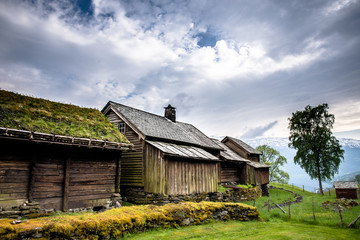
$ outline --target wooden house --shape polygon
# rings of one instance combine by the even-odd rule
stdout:
[[[149,193],[165,195],[187,195],[208,192],[206,193],[216,192],[219,179],[219,156],[222,149],[209,138],[191,124],[176,121],[176,114],[175,109],[170,105],[166,107],[164,116],[160,116],[117,103],[113,102],[109,102],[102,111],[134,145],[135,152],[123,153],[121,169],[121,190],[128,189],[145,193]],[[129,190],[127,194],[121,194],[131,199]]]
[[[261,186],[263,190],[263,192],[267,192],[267,185],[269,182],[269,166],[260,162],[260,156],[262,153],[253,148],[244,142],[238,139],[227,136],[220,142],[225,145],[232,151],[239,155],[243,159],[249,160],[246,162],[242,161],[246,164],[233,164],[231,168],[229,166],[222,164],[222,168],[224,168],[223,172],[227,171],[228,172],[236,173],[236,174],[240,173],[239,182],[241,184],[249,184]]]
[[[213,139],[214,142],[224,149],[224,150],[220,152],[220,161],[221,159],[220,168],[220,183],[228,185],[229,183],[230,185],[237,184],[246,184],[247,182],[247,177],[243,175],[243,170],[247,164],[248,164],[252,161],[246,159],[238,154],[232,150],[226,145],[220,141],[216,139]]]
[[[358,199],[358,195],[357,193],[358,189],[358,185],[357,181],[336,181],[338,182],[334,182],[334,186],[336,193],[336,198],[337,198]]]
[[[65,211],[69,209],[101,206],[109,201],[114,194],[120,192],[120,161],[122,152],[128,150],[132,146],[103,115],[99,110],[82,108],[76,106],[49,101],[0,90],[0,205],[2,209],[11,209],[26,202],[38,202],[40,208],[61,210]]]

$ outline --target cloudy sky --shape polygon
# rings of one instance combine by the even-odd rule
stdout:
[[[360,137],[360,1],[354,0],[321,1],[255,0],[207,0],[180,1],[168,0],[118,0],[36,1],[0,0],[0,88],[42,98],[88,107],[101,108],[110,100],[162,115],[164,106],[170,103],[177,108],[177,119],[194,125],[207,134],[213,136],[228,135],[245,138],[278,136],[285,137],[289,134],[287,118],[294,112],[303,109],[307,105],[329,104],[331,113],[336,115],[335,132],[347,132],[344,136]]]

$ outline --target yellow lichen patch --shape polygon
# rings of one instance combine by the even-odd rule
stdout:
[[[188,202],[177,204],[168,204],[164,206],[142,205],[109,210],[99,214],[91,213],[86,213],[78,215],[63,215],[27,220],[15,225],[11,224],[13,220],[7,219],[0,220],[0,238],[9,239],[17,239],[31,236],[31,234],[47,238],[85,238],[90,239],[118,237],[128,232],[134,232],[156,227],[174,227],[187,225],[198,224],[216,219],[225,220],[231,219],[244,220],[257,218],[259,214],[256,208],[251,206],[239,203],[203,202],[198,203]]]

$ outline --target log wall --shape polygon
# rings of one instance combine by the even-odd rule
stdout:
[[[125,135],[128,140],[134,145],[134,150],[136,151],[130,152],[124,152],[122,156],[121,169],[121,185],[126,186],[131,186],[144,187],[144,175],[143,158],[142,160],[143,152],[143,141],[139,139],[138,134],[134,131],[126,124],[125,131]],[[106,115],[109,119],[110,122],[114,123],[115,127],[120,122],[122,122],[118,115],[116,115],[111,109]]]
[[[13,206],[18,206],[28,200],[39,202],[41,208],[61,210],[67,210],[73,208],[101,206],[109,200],[117,185],[118,175],[117,164],[121,156],[120,151],[82,148],[75,147],[36,143],[2,139],[0,143],[4,149],[0,154],[0,206],[7,208]]]
[[[247,165],[246,164],[242,170],[240,183],[243,184],[249,184],[256,185],[254,169],[254,167]]]
[[[269,182],[269,168],[257,168],[259,169],[255,169],[256,181],[256,185],[261,185],[270,183]]]
[[[2,146],[0,157],[0,206],[3,207],[19,206],[23,202],[27,201],[28,197],[28,191],[30,166],[30,159],[26,155],[19,152],[15,155],[11,154],[10,149]]]
[[[235,164],[222,162],[221,165],[221,183],[230,182],[240,182],[241,178],[242,171],[243,165],[241,164]]]
[[[341,198],[354,199],[358,199],[357,190],[358,189],[335,189],[336,193],[336,198]]]

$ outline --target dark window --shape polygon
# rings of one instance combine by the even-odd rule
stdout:
[[[123,122],[119,122],[118,124],[118,128],[120,132],[120,133],[125,134],[125,123]]]

